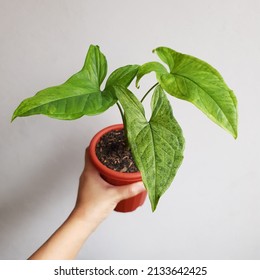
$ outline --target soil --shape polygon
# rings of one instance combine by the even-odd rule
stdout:
[[[139,172],[134,162],[131,152],[130,148],[128,147],[124,130],[113,130],[102,136],[96,147],[96,154],[99,160],[107,167],[113,170],[126,173]]]

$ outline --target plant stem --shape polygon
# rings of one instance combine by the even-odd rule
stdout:
[[[129,142],[127,136],[126,126],[124,114],[123,110],[119,102],[116,103],[120,112],[122,119],[124,127],[125,135],[126,137],[125,138],[126,144],[129,150],[130,150]]]
[[[121,115],[123,123],[124,123],[124,113],[122,108],[119,103],[118,101],[116,104],[117,105]]]
[[[147,95],[160,83],[157,83],[153,85],[147,92],[143,97],[141,100],[141,102],[143,102]]]

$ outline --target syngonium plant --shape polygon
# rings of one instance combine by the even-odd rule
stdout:
[[[170,103],[166,94],[191,102],[204,113],[214,122],[232,134],[235,139],[237,135],[237,100],[232,90],[227,86],[219,72],[207,63],[195,57],[177,52],[167,47],[159,47],[154,50],[163,63],[157,62],[149,62],[142,65],[129,65],[117,68],[107,79],[103,90],[101,86],[107,74],[107,63],[106,58],[98,46],[90,45],[83,68],[61,85],[50,87],[40,91],[34,96],[23,100],[14,113],[12,118],[41,114],[54,118],[64,120],[74,120],[86,115],[94,115],[102,113],[116,103],[120,111],[126,132],[128,142],[136,164],[141,173],[144,184],[148,192],[152,210],[155,210],[160,198],[171,184],[179,167],[182,162],[185,143],[181,128],[174,117]],[[135,78],[137,89],[141,78],[151,72],[155,72],[157,81],[140,101],[128,87]],[[152,112],[149,121],[145,116],[145,112],[142,102],[152,90],[151,107]]]

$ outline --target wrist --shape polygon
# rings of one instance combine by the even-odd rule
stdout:
[[[88,232],[92,233],[101,222],[102,222],[103,218],[101,217],[100,216],[98,212],[93,209],[88,209],[84,207],[80,207],[76,206],[72,211],[68,219],[80,224],[83,231],[84,229]]]

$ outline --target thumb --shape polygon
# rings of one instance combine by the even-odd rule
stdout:
[[[115,191],[117,192],[118,199],[119,201],[130,198],[137,195],[142,192],[145,191],[145,186],[144,188],[143,182],[137,182],[135,183],[118,187],[115,187]]]

